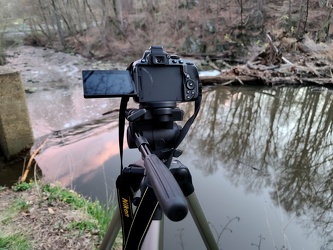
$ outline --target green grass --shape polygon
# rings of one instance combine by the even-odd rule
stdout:
[[[0,232],[0,250],[28,250],[33,249],[31,240],[28,237],[21,233],[6,233],[7,225],[10,228],[11,223],[14,217],[20,212],[28,210],[30,206],[22,197],[18,197],[12,201],[11,204],[6,211],[0,214],[0,228],[2,228]]]
[[[67,228],[70,230],[72,229],[76,229],[80,231],[92,231],[98,228],[97,222],[86,220],[82,220],[84,221],[77,222],[73,222],[69,224]]]
[[[76,223],[72,223],[72,227],[84,230],[85,229],[90,230],[99,230],[101,233],[101,235],[105,235],[110,221],[113,215],[116,205],[109,207],[104,206],[99,203],[99,201],[93,201],[84,198],[78,194],[72,191],[70,191],[59,186],[52,186],[47,184],[42,187],[43,192],[49,193],[48,200],[50,201],[55,200],[59,200],[64,202],[70,205],[76,209],[81,209],[88,214],[94,219],[96,220],[96,224],[88,220],[84,220],[81,222]]]
[[[19,182],[15,184],[12,188],[15,192],[24,191],[31,189],[33,187],[34,183],[32,182],[26,183],[28,182]]]
[[[13,206],[12,204],[11,210],[14,212],[19,212],[26,211],[28,210],[30,206],[22,197],[19,197],[13,201]]]
[[[0,250],[28,250],[32,249],[32,245],[27,237],[22,234],[17,233],[9,235],[6,234],[2,232],[0,232]]]
[[[26,211],[28,210],[30,206],[22,197],[18,197],[11,202],[11,206],[8,209],[8,210],[1,214],[0,219],[0,227],[2,223],[2,225],[6,225],[10,224],[14,217],[20,212]],[[2,250],[1,247],[0,250]]]
[[[28,210],[30,206],[27,203],[22,197],[18,197],[11,202],[11,204],[7,210],[1,214],[0,219],[0,226],[1,224],[5,225],[9,224],[12,220],[19,212],[26,211]],[[2,250],[1,247],[0,250]]]
[[[40,205],[46,202],[51,204],[52,203],[63,202],[70,205],[71,209],[82,211],[82,215],[79,221],[73,221],[64,226],[70,231],[73,230],[73,231],[77,230],[81,233],[89,232],[99,235],[100,241],[104,237],[113,214],[116,207],[116,203],[111,207],[107,207],[100,204],[99,201],[92,201],[83,197],[75,192],[56,185],[31,182],[29,183],[18,183],[11,188],[17,192],[23,192],[35,188],[34,185],[38,186],[39,192],[39,196],[36,201]],[[27,212],[35,203],[30,203],[25,200],[24,195],[18,194],[10,203],[7,209],[0,213],[0,240],[0,250],[29,250],[33,248],[31,239],[19,233],[12,228],[13,219],[21,212]],[[121,245],[121,235],[120,233],[118,240],[115,245]]]

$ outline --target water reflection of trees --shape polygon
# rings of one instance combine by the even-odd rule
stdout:
[[[274,201],[280,204],[289,212],[293,212],[299,215],[311,213],[313,225],[321,229],[324,235],[329,235],[333,230],[333,221],[330,216],[333,200],[333,152],[333,95],[329,92],[315,92],[310,88],[276,88],[255,90],[250,88],[219,88],[205,94],[201,111],[185,142],[195,146],[196,166],[202,168],[205,174],[212,174],[221,165],[225,166],[225,171],[234,183],[243,185],[250,191],[259,192],[261,187],[272,186],[275,190],[271,195]]]

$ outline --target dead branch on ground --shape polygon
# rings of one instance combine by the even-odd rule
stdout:
[[[222,71],[218,76],[204,76],[200,77],[201,81],[203,85],[220,84],[226,85],[239,84],[262,84],[271,86],[282,85],[320,85],[333,86],[333,66],[329,61],[312,56],[308,56],[311,52],[311,48],[300,42],[297,42],[297,48],[301,47],[306,49],[298,50],[299,56],[297,61],[290,60],[283,56],[281,51],[277,45],[273,41],[269,33],[268,35],[267,33],[268,45],[265,49],[254,56],[244,65],[238,65]]]

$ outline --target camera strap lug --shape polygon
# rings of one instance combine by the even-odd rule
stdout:
[[[183,65],[183,72],[186,78],[186,79],[190,78],[190,76],[187,70],[187,65],[185,62]]]

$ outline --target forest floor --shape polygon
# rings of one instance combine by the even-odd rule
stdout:
[[[330,24],[333,13],[330,6],[319,1],[309,1],[305,28],[299,20],[303,17],[300,12],[300,7],[295,1],[289,6],[288,1],[279,1],[267,0],[261,8],[250,1],[243,1],[242,12],[239,1],[226,0],[222,2],[207,1],[207,3],[199,3],[194,1],[180,1],[178,6],[157,4],[152,11],[143,15],[133,10],[124,11],[122,16],[123,28],[119,27],[115,20],[111,20],[107,29],[96,27],[86,29],[66,38],[66,48],[57,40],[48,41],[30,36],[25,37],[25,43],[81,55],[86,58],[98,61],[127,64],[140,58],[145,50],[152,45],[162,45],[169,54],[177,54],[183,57],[193,59],[200,70],[218,70],[220,75],[212,77],[205,77],[201,79],[203,84],[219,84],[230,85],[237,84],[294,85],[317,85],[332,86],[333,36],[333,29]],[[187,6],[182,6],[186,2]]]
[[[213,69],[220,71],[220,75],[212,77],[205,77],[201,79],[204,84],[222,84],[227,85],[242,84],[289,85],[316,85],[333,86],[332,72],[333,50],[332,40],[333,30],[330,26],[332,11],[329,5],[320,5],[319,1],[309,1],[307,20],[304,29],[300,20],[300,7],[294,2],[290,7],[286,1],[279,1],[267,0],[261,9],[252,3],[244,2],[243,11],[241,16],[239,3],[229,0],[222,3],[210,2],[204,5],[193,2],[193,6],[186,8],[179,7],[175,13],[163,6],[156,7],[160,11],[143,16],[133,12],[123,13],[123,20],[126,25],[122,32],[111,34],[102,34],[106,41],[102,41],[100,32],[97,27],[88,29],[66,39],[69,49],[86,57],[95,59],[129,63],[140,58],[145,50],[151,45],[163,45],[166,51],[171,54],[176,54],[198,60],[198,68],[202,70]],[[44,45],[61,50],[61,46],[59,42]],[[290,17],[292,21],[288,22],[289,16],[289,6],[291,10]],[[174,15],[171,19],[164,19],[169,15]],[[301,38],[296,39],[297,33],[301,34]],[[117,25],[111,23],[110,29]]]

